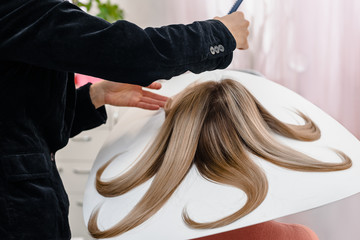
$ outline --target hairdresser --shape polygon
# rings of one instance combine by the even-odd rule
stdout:
[[[168,79],[188,71],[198,73],[209,70],[226,68],[232,60],[232,52],[236,49],[247,49],[248,24],[242,13],[238,12],[227,16],[186,25],[175,25],[158,28],[148,28],[144,30],[126,21],[119,21],[112,24],[87,14],[67,1],[57,0],[12,0],[0,2],[0,105],[0,235],[0,239],[70,239],[68,216],[69,203],[55,164],[55,152],[66,145],[69,138],[84,130],[96,127],[106,122],[106,112],[103,104],[140,107],[147,109],[157,109],[163,106],[167,98],[142,89],[142,85],[156,90],[162,86],[158,83],[152,83],[158,79]],[[109,80],[93,84],[88,84],[76,90],[74,84],[74,72],[85,74]]]

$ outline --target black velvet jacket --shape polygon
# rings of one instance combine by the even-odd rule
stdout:
[[[66,145],[68,138],[82,131],[96,126],[104,122],[106,117],[103,108],[98,114],[91,106],[87,89],[75,92],[73,80],[73,71],[113,81],[137,84],[145,86],[158,79],[168,79],[189,70],[196,73],[226,67],[230,64],[236,44],[231,34],[221,22],[214,20],[198,22],[188,25],[176,25],[159,28],[148,28],[144,30],[126,21],[119,21],[113,24],[87,14],[68,2],[60,0],[13,0],[0,2],[0,101],[2,112],[0,116],[0,155],[36,152],[43,152],[46,147],[52,153]],[[225,51],[211,52],[211,47],[223,45]]]
[[[126,21],[119,21],[113,24],[87,14],[68,2],[60,0],[2,0],[0,4],[0,184],[0,239],[70,239],[70,234],[67,218],[69,203],[57,172],[55,162],[50,160],[53,153],[65,146],[69,138],[84,130],[98,126],[106,121],[106,113],[104,108],[94,109],[89,96],[89,84],[75,91],[73,72],[90,75],[113,81],[137,84],[145,86],[158,79],[168,79],[189,70],[196,73],[226,67],[230,64],[236,44],[231,34],[221,22],[214,20],[198,22],[188,25],[175,25],[159,28],[142,29]]]

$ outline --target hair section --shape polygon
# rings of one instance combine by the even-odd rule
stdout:
[[[268,112],[251,94],[245,87],[238,82],[231,80],[223,80],[219,82],[205,82],[186,89],[177,96],[166,111],[166,117],[163,125],[153,143],[145,153],[131,169],[110,181],[101,180],[101,175],[112,160],[107,163],[98,170],[96,177],[96,187],[99,193],[107,197],[114,197],[125,193],[154,177],[148,190],[131,211],[117,224],[106,230],[100,230],[97,224],[99,208],[95,209],[89,220],[88,229],[92,236],[96,238],[109,238],[126,232],[138,226],[150,218],[166,203],[185,177],[194,163],[199,172],[204,178],[217,183],[229,185],[241,189],[247,196],[247,202],[238,211],[213,222],[197,222],[191,219],[186,210],[183,211],[183,219],[189,227],[201,229],[221,227],[231,223],[248,214],[260,205],[266,197],[268,186],[265,174],[252,159],[250,153],[258,156],[276,165],[297,171],[322,172],[343,170],[351,167],[352,162],[344,153],[335,150],[342,162],[337,163],[330,163],[320,161],[286,146],[278,141],[273,137],[274,133],[290,138],[302,141],[313,141],[320,138],[320,130],[312,120],[300,112],[297,113],[306,122],[302,125],[294,125],[281,122]]]

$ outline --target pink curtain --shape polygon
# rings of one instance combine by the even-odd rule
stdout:
[[[324,110],[340,122],[355,135],[360,138],[360,70],[359,66],[360,60],[360,2],[356,0],[304,0],[300,1],[290,0],[253,0],[251,1],[244,1],[243,10],[251,21],[250,49],[245,53],[238,52],[231,67],[237,69],[250,67],[262,73],[267,77],[297,92]]]

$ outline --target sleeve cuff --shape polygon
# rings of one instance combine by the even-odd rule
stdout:
[[[75,111],[75,115],[74,119],[71,133],[71,137],[77,135],[82,131],[94,128],[99,126],[102,124],[106,123],[107,117],[105,106],[96,109],[91,100],[89,92],[91,83],[89,83],[77,89],[76,95],[77,95]]]
[[[207,51],[207,55],[209,59],[223,57],[232,54],[233,52],[236,48],[236,41],[232,34],[229,30],[221,21],[217,20],[207,20],[211,25],[211,32],[215,33],[212,35],[210,35],[210,39]]]

